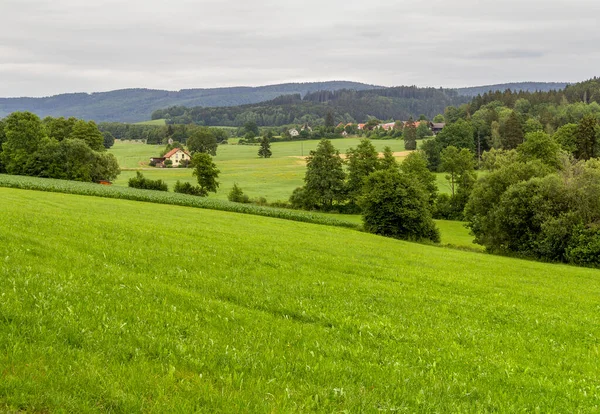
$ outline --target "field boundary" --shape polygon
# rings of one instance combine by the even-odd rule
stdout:
[[[324,225],[349,228],[358,230],[362,227],[354,223],[326,217],[309,212],[239,203],[200,197],[177,193],[137,189],[127,187],[107,186],[98,184],[45,178],[0,174],[0,187],[50,192],[90,196],[165,204],[246,214]]]

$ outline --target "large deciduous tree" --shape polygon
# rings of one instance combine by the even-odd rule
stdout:
[[[311,151],[307,159],[307,168],[305,176],[305,190],[309,198],[315,201],[317,207],[327,209],[332,208],[335,202],[342,202],[345,197],[344,191],[346,175],[343,170],[343,161],[339,154],[330,141],[326,139],[322,139],[315,150]]]
[[[193,174],[197,179],[201,191],[198,195],[204,196],[208,195],[208,192],[216,192],[219,186],[219,182],[216,181],[220,172],[212,160],[212,158],[208,153],[198,152],[192,156],[191,164],[194,169]]]
[[[2,145],[3,150],[1,154],[2,162],[7,173],[11,174],[20,175],[26,174],[27,163],[37,150],[42,140],[46,135],[45,130],[39,117],[33,113],[27,112],[16,112],[9,115],[4,121],[5,142]]]
[[[188,148],[192,155],[196,153],[205,153],[210,155],[215,156],[217,152],[217,141],[211,130],[205,127],[198,127],[193,129],[187,140],[186,144]]]
[[[79,139],[85,142],[92,150],[97,151],[105,151],[104,141],[104,137],[98,128],[95,122],[91,121],[77,120],[73,125],[71,132],[69,136],[70,139]]]

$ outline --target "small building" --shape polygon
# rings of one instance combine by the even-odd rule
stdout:
[[[295,137],[299,136],[299,134],[298,130],[294,128],[295,129],[291,129],[288,131],[291,137]]]
[[[345,130],[340,134],[344,137],[347,137],[348,135],[348,134]]]
[[[445,127],[445,123],[431,123],[431,128],[432,132],[436,135]]]
[[[164,165],[165,157],[151,157],[150,159],[150,163],[151,167],[153,165],[157,167],[164,168]]]
[[[390,130],[394,129],[395,125],[395,122],[393,122],[389,123],[381,124],[377,127],[382,128],[387,131]]]
[[[358,130],[363,130],[366,124],[364,123],[359,123],[358,126]]]
[[[175,148],[170,151],[164,156],[165,160],[171,160],[172,162],[173,167],[177,167],[184,161],[190,161],[191,157],[189,153],[180,148]]]

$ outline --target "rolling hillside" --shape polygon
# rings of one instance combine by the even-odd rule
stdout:
[[[330,82],[295,83],[253,87],[244,87],[193,89],[173,91],[142,89],[126,89],[107,92],[87,93],[72,93],[40,98],[0,98],[0,118],[16,111],[30,111],[42,116],[71,116],[95,121],[138,122],[149,120],[153,111],[177,105],[211,107],[237,106],[269,101],[282,95],[299,94],[303,96],[309,93],[320,91],[332,91],[347,89],[358,91],[383,88],[378,86],[346,81],[332,81]],[[492,90],[510,88],[514,90],[521,88],[528,90],[542,90],[553,89],[566,84],[550,83],[517,83],[457,89],[458,94],[472,96]]]
[[[403,242],[345,229],[223,212],[118,200],[0,188],[3,205],[0,223],[0,411],[17,412],[320,412],[530,412],[593,412],[600,403],[598,360],[600,328],[598,309],[600,271],[530,262]]]

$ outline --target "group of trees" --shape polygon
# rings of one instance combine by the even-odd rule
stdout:
[[[329,139],[323,139],[307,158],[307,168],[304,180],[305,185],[296,189],[290,198],[291,205],[296,208],[362,212],[366,230],[373,233],[411,240],[426,240],[439,241],[439,234],[431,217],[432,207],[437,191],[434,175],[428,171],[424,157],[418,152],[413,153],[399,166],[389,147],[385,148],[382,159],[369,139],[363,139],[357,147],[348,149],[344,161]]]
[[[91,181],[110,180],[116,178],[120,171],[116,158],[105,151],[112,144],[112,140],[103,135],[93,121],[85,121],[72,118],[57,118],[47,117],[42,120],[35,114],[28,112],[15,112],[0,121],[0,172],[11,174],[63,179],[93,182]]]
[[[194,124],[184,125],[168,125],[164,126],[152,125],[139,125],[114,122],[103,122],[97,125],[100,131],[113,139],[128,140],[140,140],[144,141],[148,144],[166,144],[171,139],[182,143],[186,143],[189,137],[195,134],[200,127]],[[216,128],[212,127],[202,129],[207,133],[211,135],[217,143],[226,143],[231,134],[223,128]]]
[[[432,171],[446,171],[452,188],[452,196],[441,195],[436,200],[434,211],[435,217],[465,219],[479,243],[485,246],[489,251],[590,266],[600,267],[600,162],[597,158],[600,154],[600,106],[596,101],[600,96],[599,80],[594,80],[569,86],[563,91],[529,93],[495,92],[476,98],[471,105],[447,108],[445,112],[446,127],[436,137],[425,142],[422,147],[426,155],[428,166]],[[487,172],[475,180],[475,167]]]

